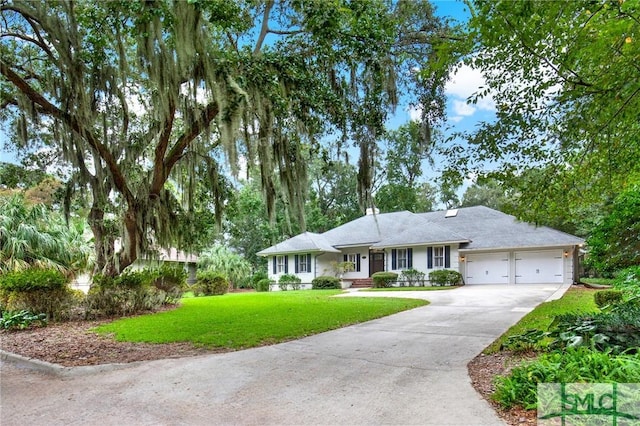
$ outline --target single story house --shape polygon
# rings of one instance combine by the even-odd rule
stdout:
[[[519,221],[513,216],[482,206],[424,213],[398,212],[379,214],[371,213],[321,234],[306,232],[258,252],[259,256],[268,257],[269,278],[277,282],[282,274],[294,274],[300,278],[304,288],[309,288],[314,277],[325,275],[336,276],[335,265],[339,262],[350,262],[353,270],[345,273],[342,278],[347,282],[362,282],[378,271],[392,271],[400,274],[403,270],[412,268],[428,274],[436,269],[451,269],[461,272],[466,285],[495,284],[515,285],[520,284],[549,284],[572,283],[577,281],[579,247],[585,243],[583,239],[560,231]]]

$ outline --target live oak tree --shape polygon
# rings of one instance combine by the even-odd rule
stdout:
[[[640,173],[640,62],[640,2],[620,0],[585,1],[515,1],[473,0],[470,26],[474,49],[466,60],[482,70],[488,83],[470,102],[491,95],[496,104],[496,120],[463,135],[467,142],[463,145],[451,146],[450,151],[458,161],[452,165],[461,172],[487,173],[508,186],[514,183],[518,189],[519,217],[533,221],[549,223],[584,213],[592,214],[589,206],[599,205],[603,208]]]
[[[431,126],[443,115],[443,86],[450,63],[449,51],[440,49],[451,36],[447,26],[434,17],[429,2],[372,0],[312,2],[295,0],[248,2],[220,0],[102,2],[1,0],[0,5],[0,67],[1,119],[15,130],[12,140],[24,147],[44,145],[67,163],[71,177],[68,192],[86,193],[90,201],[89,223],[94,235],[97,271],[115,276],[153,246],[185,246],[188,242],[177,223],[189,218],[197,181],[206,175],[215,216],[220,220],[225,202],[223,175],[239,171],[238,158],[258,169],[268,211],[273,216],[278,187],[304,230],[303,216],[308,159],[317,153],[323,134],[337,132],[345,143],[355,143],[360,151],[358,186],[362,205],[370,203],[371,171],[374,149],[386,118],[404,94],[411,103],[425,105],[422,130],[427,138]],[[178,191],[167,189],[170,180]]]

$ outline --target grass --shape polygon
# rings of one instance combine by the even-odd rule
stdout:
[[[450,290],[458,288],[457,286],[417,286],[413,287],[399,287],[377,288],[372,288],[360,290],[365,292],[388,291],[431,291],[446,290]]]
[[[549,326],[557,315],[572,313],[589,312],[597,312],[598,308],[595,304],[593,296],[596,291],[576,288],[570,288],[561,299],[543,303],[527,314],[517,323],[510,328],[500,337],[484,350],[484,354],[490,354],[498,352],[503,342],[511,336],[521,334],[532,329],[537,329],[546,331]]]
[[[581,277],[580,282],[588,284],[605,285],[613,285],[615,280],[612,278],[582,278]]]
[[[378,318],[428,304],[424,300],[389,298],[334,298],[340,291],[335,290],[315,291],[294,291],[271,293],[244,293],[182,299],[180,306],[174,310],[118,320],[94,329],[101,334],[113,334],[117,341],[158,343],[191,342],[199,346],[236,350],[287,341]]]

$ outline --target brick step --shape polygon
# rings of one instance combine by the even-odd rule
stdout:
[[[370,278],[362,278],[360,279],[352,279],[351,282],[352,280],[351,288],[368,288],[372,287],[374,281]]]

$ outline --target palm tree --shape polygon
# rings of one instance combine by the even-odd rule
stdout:
[[[57,269],[70,277],[83,270],[88,266],[92,249],[83,236],[83,226],[77,223],[72,226],[67,226],[60,215],[51,211],[43,204],[27,206],[22,196],[16,195],[8,198],[0,198],[0,273],[31,268],[46,268]]]
[[[198,268],[205,270],[211,270],[223,274],[231,283],[234,288],[240,282],[251,274],[251,264],[239,254],[222,245],[216,245],[199,255]]]

